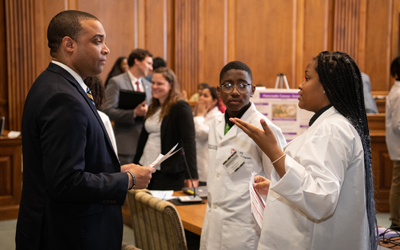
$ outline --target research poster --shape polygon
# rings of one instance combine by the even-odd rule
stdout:
[[[289,142],[302,133],[308,128],[309,121],[314,113],[298,108],[298,89],[270,89],[257,87],[255,92],[250,101],[254,103],[258,111],[264,115],[276,125],[280,127],[288,143]]]

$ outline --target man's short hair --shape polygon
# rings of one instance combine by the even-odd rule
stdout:
[[[135,61],[135,59],[140,60],[138,61],[142,61],[147,57],[145,56],[153,57],[153,55],[147,50],[136,48],[138,49],[133,50],[129,56],[128,59],[128,63],[129,67],[132,67],[134,65]]]
[[[74,10],[67,10],[62,12],[61,12],[54,17],[50,22],[47,32],[48,46],[50,49],[50,55],[53,56],[57,53],[60,46],[63,38],[67,36],[73,39],[73,40],[77,40],[79,35],[83,28],[82,29],[81,21],[86,20],[95,20],[100,21],[96,17],[88,13],[80,11]]]
[[[166,67],[166,63],[164,59],[160,57],[156,57],[154,58],[153,59],[153,71],[158,68],[161,67]]]
[[[221,85],[221,80],[224,74],[228,71],[232,69],[238,70],[242,70],[247,72],[250,78],[250,79],[252,83],[252,72],[248,66],[244,63],[239,61],[231,61],[223,67],[220,73],[220,83]]]

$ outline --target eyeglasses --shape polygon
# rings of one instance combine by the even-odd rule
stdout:
[[[248,86],[251,86],[251,84],[243,83],[235,84],[229,83],[225,83],[221,85],[221,87],[222,91],[226,93],[231,93],[236,85],[236,89],[237,87],[238,92],[244,94],[248,92]]]

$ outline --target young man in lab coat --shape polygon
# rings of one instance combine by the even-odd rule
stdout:
[[[254,93],[256,87],[252,85],[252,72],[246,64],[238,61],[233,61],[224,66],[220,74],[220,85],[217,89],[220,96],[227,109],[225,113],[215,119],[210,127],[209,136],[209,169],[207,182],[208,190],[208,205],[203,226],[200,249],[230,249],[256,249],[259,241],[260,229],[251,212],[249,186],[249,182],[253,172],[270,178],[270,174],[273,168],[270,160],[250,138],[228,119],[232,117],[236,117],[261,128],[260,119],[264,119],[272,130],[281,148],[286,145],[286,141],[280,129],[259,112],[249,100]]]

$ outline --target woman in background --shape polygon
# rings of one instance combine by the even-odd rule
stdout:
[[[179,143],[177,149],[182,148],[182,152],[176,153],[159,165],[155,166],[157,171],[153,174],[148,189],[153,190],[181,190],[184,186],[185,179],[193,178],[195,187],[198,185],[198,177],[196,159],[196,155],[195,132],[192,111],[188,103],[183,100],[179,85],[174,73],[170,68],[162,67],[157,69],[153,72],[152,85],[152,97],[151,104],[148,109],[145,122],[139,139],[134,162],[139,163],[144,166],[149,165],[154,162],[160,153],[164,155],[174,146]]]
[[[261,121],[264,131],[257,128],[236,118],[231,120],[251,137],[273,162],[274,167],[270,181],[260,176],[256,176],[254,187],[264,194],[268,193],[265,209],[261,236],[258,249],[303,249],[312,250],[323,249],[327,250],[346,249],[377,249],[376,225],[370,142],[370,138],[363,96],[363,85],[360,70],[354,61],[346,53],[325,51],[321,53],[308,64],[305,73],[305,80],[299,85],[299,107],[316,113],[309,122],[309,129],[289,143],[283,152],[277,145],[275,138],[265,121]]]
[[[109,80],[113,77],[126,72],[129,68],[128,64],[127,57],[119,57],[116,61],[109,73],[105,82],[105,88],[107,85]]]
[[[219,100],[216,89],[215,87],[207,87],[202,90],[199,99],[196,105],[194,113],[194,120],[196,135],[197,166],[199,177],[199,186],[206,186],[207,177],[208,155],[208,137],[210,122],[216,117],[222,114],[219,109]]]

